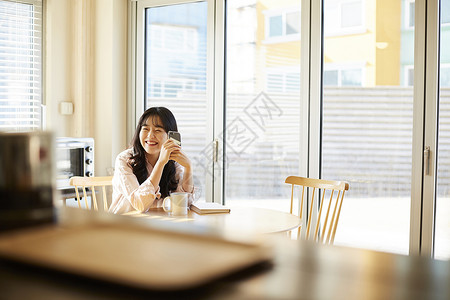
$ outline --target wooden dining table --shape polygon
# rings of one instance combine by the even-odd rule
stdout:
[[[187,299],[349,299],[450,299],[450,262],[415,256],[410,256],[359,249],[322,245],[313,242],[293,240],[278,235],[264,234],[264,247],[260,248],[257,244],[246,245],[212,237],[202,230],[201,222],[225,222],[233,214],[217,216],[188,214],[186,220],[193,219],[199,222],[196,230],[186,233],[181,218],[174,218],[168,222],[160,222],[159,219],[168,217],[158,210],[147,213],[149,226],[141,227],[146,220],[144,215],[139,220],[128,217],[113,216],[79,210],[74,210],[68,214],[61,214],[53,230],[35,229],[0,235],[0,249],[9,249],[10,254],[0,258],[0,299]],[[164,274],[170,280],[173,276],[191,278],[199,269],[206,268],[212,270],[224,259],[235,261],[236,256],[228,254],[234,251],[257,255],[269,245],[268,261],[215,279],[194,287],[180,290],[159,289],[155,282]],[[140,271],[144,275],[140,278],[150,286],[132,287],[134,273],[122,280],[113,280],[108,269],[115,271],[117,276],[123,276],[122,270]],[[70,252],[70,260],[65,263],[72,267],[65,272],[57,271],[55,267],[42,265],[41,257],[58,264]],[[191,265],[187,255],[175,263],[169,259],[174,255],[188,253],[190,248],[203,254],[189,257],[196,259],[196,263]],[[86,276],[75,275],[78,264],[72,262],[74,258],[82,264],[87,258],[90,262]],[[20,256],[20,252],[29,257],[35,257],[33,264],[10,261],[8,257]],[[23,244],[26,240],[30,247],[10,247],[10,243]],[[58,227],[69,216],[71,225]],[[247,210],[235,209],[236,217]],[[172,267],[159,269],[154,266],[171,265]],[[98,265],[103,261],[109,261],[110,265]],[[46,254],[42,248],[48,249],[52,254]],[[88,251],[95,245],[98,251]],[[121,249],[134,250],[126,253]],[[259,210],[260,216],[267,212]],[[95,273],[99,278],[89,275]]]
[[[276,238],[274,242],[274,254],[272,264],[251,269],[222,278],[203,286],[190,290],[168,292],[152,291],[129,288],[122,285],[87,279],[60,273],[19,265],[0,259],[0,298],[9,300],[36,299],[56,300],[63,299],[81,299],[85,300],[106,299],[206,299],[212,300],[235,299],[324,299],[369,300],[374,299],[431,300],[450,299],[450,262],[433,260],[429,258],[401,255],[341,247],[319,245],[307,242]]]
[[[170,222],[192,224],[196,226],[203,227],[212,230],[220,231],[223,235],[232,236],[246,234],[281,234],[300,227],[301,221],[299,217],[286,212],[270,209],[255,207],[245,207],[240,206],[236,207],[231,207],[230,212],[226,213],[198,214],[192,210],[188,210],[188,214],[184,216],[173,216],[170,212],[166,212],[163,208],[153,208],[144,213],[133,211],[123,215],[130,216],[142,219],[155,220],[162,220]]]

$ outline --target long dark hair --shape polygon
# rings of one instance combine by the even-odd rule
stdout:
[[[158,116],[161,121],[165,132],[172,131],[178,131],[176,121],[174,116],[170,110],[164,107],[151,107],[143,113],[138,122],[131,144],[133,149],[133,153],[129,159],[129,163],[134,173],[138,180],[139,184],[142,184],[149,176],[146,165],[146,152],[142,146],[140,140],[140,132],[143,126],[149,118],[153,118],[153,122],[156,122]],[[159,183],[161,196],[164,197],[168,196],[170,192],[176,190],[178,185],[178,181],[175,176],[176,172],[175,162],[173,160],[169,160],[165,166]]]

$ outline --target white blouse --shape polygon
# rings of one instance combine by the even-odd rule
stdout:
[[[122,214],[130,211],[137,210],[141,212],[144,212],[151,208],[157,207],[161,207],[164,199],[161,199],[160,186],[154,187],[150,179],[150,175],[153,170],[153,166],[147,162],[147,169],[149,176],[140,186],[138,180],[129,164],[129,159],[132,153],[132,149],[130,148],[120,153],[116,158],[114,176],[112,181],[113,185],[112,202],[108,211],[117,214]],[[179,181],[179,183],[176,192],[189,192],[192,194],[195,191],[193,186],[189,191],[185,191],[182,186],[183,180],[184,168],[175,161],[176,171],[176,177]],[[190,202],[192,202],[193,196],[191,195]]]

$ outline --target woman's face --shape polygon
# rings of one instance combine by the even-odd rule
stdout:
[[[164,129],[162,122],[158,116],[153,116],[148,118],[142,126],[139,135],[141,144],[144,149],[148,154],[159,155],[162,145],[168,138],[167,132]]]

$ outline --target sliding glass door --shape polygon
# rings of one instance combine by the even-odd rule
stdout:
[[[224,163],[225,183],[224,202],[229,205],[242,205],[264,207],[288,211],[290,200],[289,187],[283,182],[287,176],[299,173],[299,167],[300,97],[300,27],[301,21],[300,14],[301,4],[300,0],[282,1],[271,0],[267,1],[257,0],[252,1],[228,0],[225,4],[226,25],[225,30],[226,40],[225,51],[225,128],[220,137],[224,144]]]
[[[439,69],[440,73],[439,106],[439,119],[438,150],[436,208],[435,235],[435,240],[434,253],[436,258],[450,260],[450,164],[450,0],[441,0],[440,11],[440,60]]]
[[[448,163],[447,102],[450,73],[449,22],[449,0],[416,1],[412,0],[325,0],[321,1],[275,0],[139,0],[130,2],[131,20],[136,20],[131,30],[132,92],[132,110],[135,122],[145,108],[152,106],[168,106],[176,115],[182,135],[183,146],[195,165],[194,171],[201,198],[230,205],[244,205],[289,211],[290,190],[283,180],[290,175],[348,181],[351,187],[346,196],[335,240],[335,244],[407,254],[420,253],[441,258],[450,258],[448,212]]]
[[[325,0],[323,4],[324,18],[323,89],[322,168],[322,178],[333,180],[344,180],[349,182],[350,188],[345,201],[335,242],[339,244],[407,254],[409,248],[410,210],[412,150],[414,59],[414,3],[410,1],[367,1]]]
[[[138,30],[139,41],[143,44],[137,49],[143,51],[137,58],[138,64],[138,74],[143,85],[138,88],[137,95],[144,107],[137,106],[137,119],[145,108],[156,106],[163,106],[169,108],[175,116],[181,136],[183,149],[191,160],[195,171],[194,183],[197,188],[196,197],[204,199],[207,188],[211,187],[212,160],[211,156],[212,150],[209,140],[214,133],[207,128],[212,128],[210,115],[212,110],[210,91],[208,86],[207,79],[211,72],[208,68],[208,64],[211,58],[208,54],[207,46],[209,42],[208,31],[208,11],[210,4],[206,1],[141,1],[137,10],[139,23]]]

